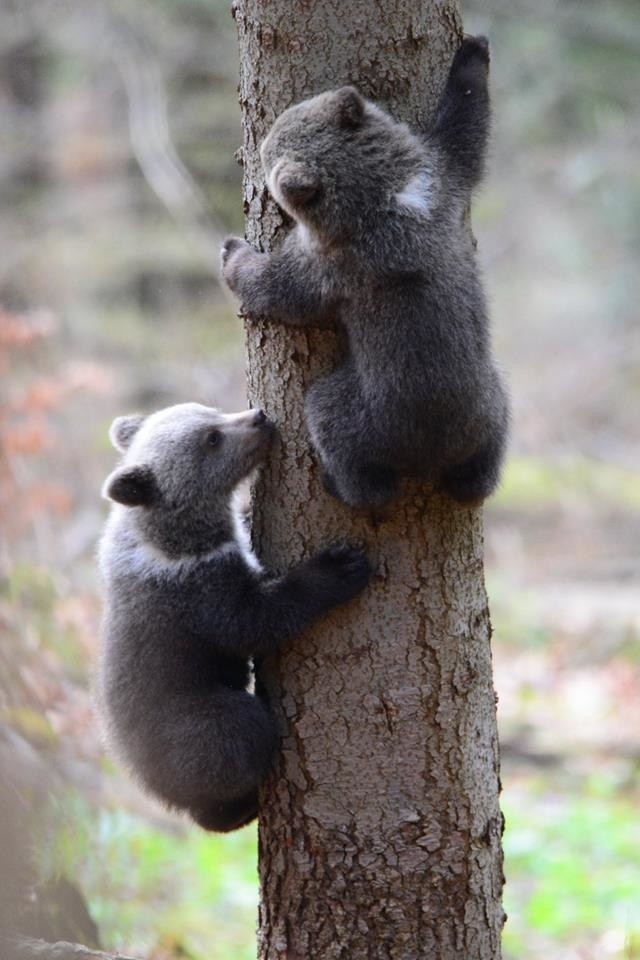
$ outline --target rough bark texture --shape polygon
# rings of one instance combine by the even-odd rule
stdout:
[[[294,643],[261,672],[282,726],[283,747],[276,771],[263,790],[260,826],[260,960],[418,960],[496,960],[500,954],[502,868],[497,739],[490,647],[490,626],[483,580],[481,514],[460,509],[412,483],[387,516],[355,514],[323,493],[302,416],[305,387],[336,362],[337,341],[332,331],[299,331],[259,322],[246,324],[250,403],[262,405],[280,427],[281,440],[254,491],[254,543],[267,565],[280,571],[325,544],[342,539],[365,542],[378,572],[364,596]],[[264,187],[258,145],[277,114],[297,100],[350,81],[397,116],[413,122],[431,115],[462,29],[456,0],[370,2],[366,0],[235,0],[234,9],[240,44],[247,238],[265,250],[278,242],[285,227]]]

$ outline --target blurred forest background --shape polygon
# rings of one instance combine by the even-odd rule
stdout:
[[[2,514],[0,621],[0,756],[9,757],[25,812],[37,820],[38,930],[48,937],[98,941],[156,960],[248,960],[253,957],[257,892],[255,828],[222,838],[209,838],[151,805],[103,754],[88,692],[101,615],[94,552],[104,512],[99,486],[116,459],[106,437],[113,416],[192,399],[234,410],[245,406],[242,330],[217,280],[217,233],[242,231],[241,172],[233,156],[240,143],[235,29],[225,0],[0,0],[0,507]],[[465,28],[491,36],[495,120],[490,175],[474,206],[474,224],[492,303],[496,349],[510,376],[515,412],[512,452],[503,488],[486,509],[487,582],[492,606],[506,823],[506,956],[512,960],[602,960],[640,957],[640,618],[638,594],[640,575],[640,337],[638,331],[640,227],[640,19],[637,1],[471,0],[465,4]]]

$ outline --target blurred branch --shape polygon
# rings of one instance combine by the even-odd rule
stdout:
[[[134,960],[134,958],[119,954],[112,954],[93,950],[79,944],[74,944],[66,942],[48,943],[42,940],[25,939],[17,941],[10,946],[12,951],[10,960]]]
[[[124,85],[128,102],[131,149],[146,181],[173,218],[181,227],[207,267],[218,280],[223,294],[232,303],[236,303],[222,281],[219,250],[228,230],[208,208],[204,194],[180,158],[171,137],[168,115],[166,91],[161,72],[148,43],[138,35],[131,24],[107,2],[96,0],[79,8],[68,8],[57,0],[39,0],[39,4],[13,4],[7,16],[7,30],[0,39],[0,51],[5,51],[40,31],[64,47],[86,50],[87,40],[92,44],[91,57],[101,56],[115,64]],[[61,29],[61,23],[68,28],[73,23],[90,21],[90,29]]]
[[[119,71],[124,82],[129,104],[129,123],[132,148],[139,165],[149,185],[174,218],[179,221],[208,266],[221,282],[220,249],[226,230],[208,210],[205,199],[199,187],[180,159],[171,138],[168,120],[166,93],[159,68],[145,44],[135,36],[130,27],[121,18],[110,22],[112,38],[108,51]],[[222,290],[226,292],[226,285],[221,283]]]

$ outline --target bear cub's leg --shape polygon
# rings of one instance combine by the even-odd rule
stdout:
[[[433,135],[444,151],[449,171],[462,187],[472,190],[482,178],[490,124],[490,106],[488,86],[489,57],[489,46],[487,38],[466,36],[455,54],[433,128]]]
[[[335,474],[330,471],[331,457],[326,450],[322,462],[327,465],[322,474],[323,485],[329,494],[349,506],[358,508],[382,506],[396,496],[398,485],[397,475],[392,469],[380,464],[370,463],[353,464],[350,470],[343,461],[339,466],[334,466]]]
[[[163,768],[154,770],[154,787],[176,808],[186,810],[195,821],[205,829],[226,832],[237,829],[254,819],[258,810],[258,788],[268,771],[277,748],[278,736],[274,717],[266,703],[246,691],[221,687],[192,700],[189,709],[180,714],[168,730],[171,749],[165,750]]]
[[[313,445],[322,463],[324,488],[333,496],[352,507],[380,506],[393,498],[397,492],[398,481],[396,472],[384,462],[385,450],[378,447],[375,427],[366,420],[366,405],[359,392],[357,376],[351,364],[347,363],[331,374],[315,382],[307,393],[305,400],[305,413]]]

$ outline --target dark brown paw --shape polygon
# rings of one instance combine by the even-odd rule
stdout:
[[[344,602],[359,594],[366,586],[372,574],[372,567],[367,557],[358,547],[342,544],[336,544],[326,549],[317,555],[316,561],[319,567],[331,578],[332,584],[330,591],[334,603]]]
[[[456,56],[459,56],[461,61],[466,62],[476,59],[483,63],[488,65],[490,61],[490,51],[488,39],[484,36],[475,36],[465,35]]]
[[[471,37],[467,36],[463,40],[454,57],[450,73],[450,79],[457,87],[463,87],[465,93],[469,93],[472,89],[486,86],[490,57],[488,40],[484,37]]]

